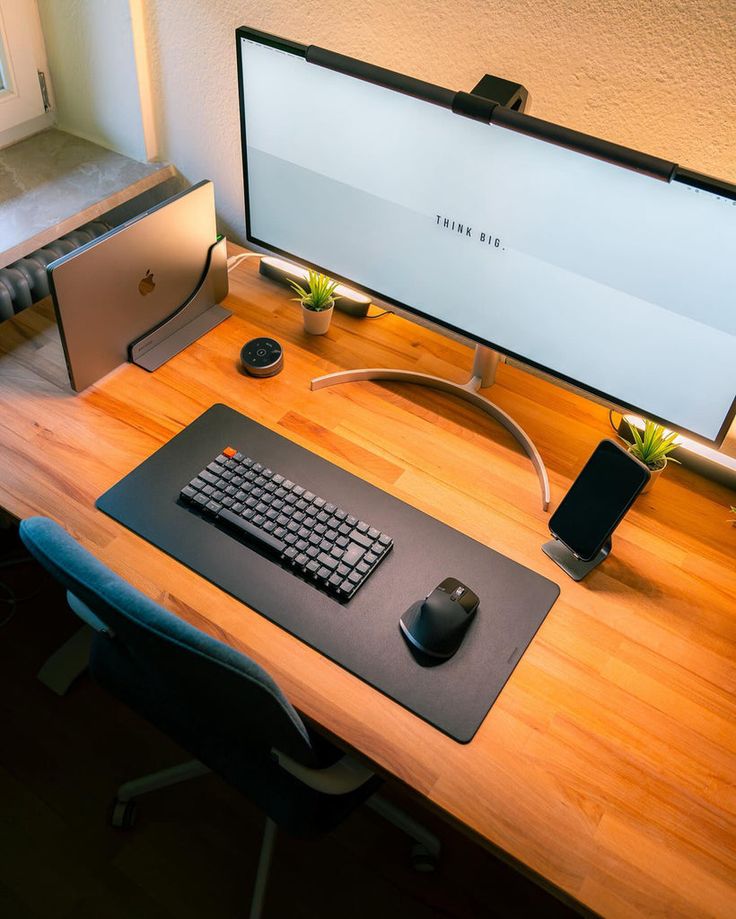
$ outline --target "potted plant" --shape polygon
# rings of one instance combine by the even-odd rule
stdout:
[[[307,282],[308,290],[293,280],[288,281],[298,295],[295,299],[302,304],[303,319],[305,332],[315,335],[325,334],[328,330],[333,313],[335,300],[339,299],[334,293],[339,283],[316,271],[309,270]]]
[[[634,441],[628,447],[629,452],[647,466],[652,474],[649,482],[642,491],[642,493],[649,492],[669,461],[680,463],[669,454],[677,447],[677,433],[667,433],[663,426],[647,419],[645,425],[643,435],[633,424],[629,426]]]

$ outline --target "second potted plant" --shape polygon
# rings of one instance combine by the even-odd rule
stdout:
[[[336,300],[335,291],[339,283],[316,271],[309,270],[307,281],[308,290],[293,280],[288,281],[298,295],[296,299],[302,306],[304,328],[307,333],[317,335],[325,334],[328,330],[334,309],[334,304]]]
[[[642,491],[642,493],[649,492],[669,461],[676,463],[680,462],[669,454],[677,447],[677,433],[667,433],[663,426],[647,419],[645,423],[643,434],[632,424],[629,425],[633,441],[628,448],[630,453],[646,465],[652,474],[649,482]]]

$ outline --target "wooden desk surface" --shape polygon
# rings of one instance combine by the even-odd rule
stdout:
[[[127,364],[78,397],[68,387],[58,334],[47,301],[0,326],[0,505],[17,518],[41,513],[53,517],[113,569],[179,615],[245,651],[271,672],[300,711],[424,796],[438,809],[591,909],[606,915],[735,916],[736,900],[736,530],[727,523],[734,494],[683,469],[669,468],[651,495],[641,497],[615,535],[612,556],[580,585],[569,580],[539,550],[548,533],[533,467],[504,429],[460,401],[417,387],[356,383],[312,393],[309,378],[335,369],[388,365],[464,378],[472,361],[469,349],[394,316],[362,321],[337,313],[327,337],[305,336],[298,309],[284,290],[260,278],[252,259],[233,271],[228,302],[235,315],[152,375]],[[561,595],[471,744],[460,746],[94,509],[96,498],[217,400],[221,401],[561,584]],[[553,510],[596,443],[609,432],[605,409],[513,368],[501,365],[492,397],[533,436],[550,472]],[[285,342],[285,370],[275,378],[255,381],[238,373],[237,360],[242,342],[265,332]]]

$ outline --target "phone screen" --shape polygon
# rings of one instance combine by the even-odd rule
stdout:
[[[598,446],[574,482],[550,520],[550,531],[581,559],[589,561],[598,553],[648,480],[650,476],[648,469],[611,440],[604,440]]]

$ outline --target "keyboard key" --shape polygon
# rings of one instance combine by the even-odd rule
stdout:
[[[380,531],[372,527],[371,526],[368,531],[367,535],[373,540],[377,539],[380,534]]]
[[[371,549],[374,540],[365,535],[359,531],[359,528],[356,528],[356,532],[351,535],[351,540],[361,546],[365,549]]]
[[[331,587],[336,589],[342,584],[343,578],[339,574],[335,573],[330,577],[328,582]]]
[[[330,569],[330,572],[334,571],[337,567],[338,563],[336,559],[324,552],[319,554],[318,559],[322,565]]]
[[[371,552],[367,552],[364,557],[365,564],[372,565],[378,560],[379,556]]]
[[[378,542],[387,547],[393,540],[388,535],[381,533],[378,538]]]
[[[331,572],[329,568],[325,567],[321,567],[317,573],[317,577],[323,580],[327,580],[331,576]]]
[[[350,574],[351,570],[350,568],[343,564],[339,564],[337,571],[343,578]]]
[[[309,557],[303,553],[298,554],[295,559],[295,564],[303,568],[309,561]]]
[[[365,521],[359,520],[356,525],[356,529],[361,533],[367,533],[369,526]]]
[[[180,497],[184,500],[188,502],[192,501],[192,500],[198,492],[190,485],[184,487],[180,493]]]
[[[320,567],[318,562],[313,559],[307,563],[306,568],[307,572],[313,575],[317,573]]]
[[[198,478],[202,480],[208,484],[214,485],[217,481],[217,477],[210,472],[209,473],[206,469],[199,473]]]
[[[344,555],[342,560],[344,564],[353,567],[360,561],[365,553],[365,551],[363,547],[355,543],[351,543]]]

